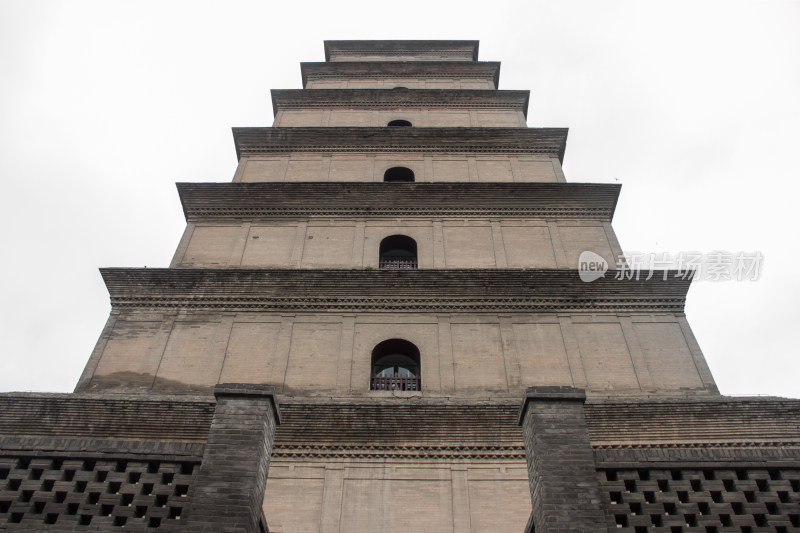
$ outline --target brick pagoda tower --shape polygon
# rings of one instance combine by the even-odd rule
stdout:
[[[169,269],[102,268],[113,312],[73,395],[5,393],[0,400],[0,531],[104,531],[369,532],[622,531],[711,532],[800,531],[800,401],[773,398],[745,399],[720,396],[683,312],[689,281],[670,271],[647,280],[604,278],[584,283],[577,271],[580,253],[591,250],[614,268],[622,252],[610,223],[621,187],[611,184],[568,183],[562,171],[567,129],[527,127],[528,91],[498,89],[499,63],[478,61],[478,41],[325,41],[325,63],[302,63],[303,90],[273,90],[274,126],[233,129],[239,165],[231,183],[178,183],[187,226]]]

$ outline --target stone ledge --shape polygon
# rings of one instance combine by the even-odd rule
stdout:
[[[106,438],[73,438],[54,436],[50,437],[32,436],[0,436],[0,455],[10,455],[17,454],[35,457],[41,456],[67,458],[134,458],[138,460],[172,460],[181,461],[186,460],[199,461],[203,454],[205,442],[183,442],[179,441]]]
[[[676,466],[711,467],[734,464],[738,467],[795,466],[800,465],[800,444],[790,445],[776,443],[766,443],[762,445],[745,446],[715,445],[700,445],[689,447],[664,447],[603,449],[593,448],[595,460],[599,468],[636,468],[644,466],[658,467]]]

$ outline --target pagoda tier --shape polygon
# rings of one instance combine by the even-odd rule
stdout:
[[[355,127],[289,127],[285,128],[249,127],[234,127],[233,133],[238,157],[289,152],[339,152],[362,153],[369,152],[472,153],[513,154],[546,154],[563,160],[568,130],[564,128],[492,128],[488,131],[484,128],[439,128],[433,127],[417,128]]]
[[[400,107],[405,108],[421,107],[428,108],[440,107],[451,108],[493,108],[518,110],[527,116],[530,92],[506,90],[421,89],[392,88],[394,89],[320,89],[312,91],[299,89],[271,91],[274,114],[281,110],[297,108],[362,108],[367,109]]]
[[[405,183],[388,186],[384,183],[344,182],[324,182],[188,183],[184,182],[177,185],[186,221],[221,218],[339,216],[384,217],[388,216],[421,217],[525,217],[559,219],[581,219],[611,222],[620,190],[620,184],[565,183],[487,183],[483,182],[419,183]]]
[[[304,89],[339,88],[392,88],[400,86],[418,89],[424,88],[433,89],[453,88],[458,89],[497,89],[499,84],[500,62],[448,62],[444,61],[408,62],[386,61],[362,62],[351,62],[321,63],[301,63],[302,80]]]
[[[479,41],[475,40],[396,40],[392,41],[382,40],[325,40],[324,45],[326,62],[334,62],[352,60],[373,62],[378,59],[425,61],[446,59],[450,61],[477,61],[479,45]]]

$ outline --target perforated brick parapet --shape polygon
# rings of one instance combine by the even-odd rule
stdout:
[[[660,532],[673,533],[787,533],[800,531],[800,401],[782,398],[754,398],[710,397],[690,399],[607,401],[587,404],[585,409],[598,472],[607,511],[609,530],[630,533]]]
[[[6,456],[0,457],[0,522],[0,531],[106,531],[119,528],[128,531],[162,531],[176,528],[189,504],[188,490],[194,479],[198,462],[188,460],[179,462],[166,460],[92,459],[34,456]]]
[[[730,465],[729,467],[709,466],[702,468],[675,465],[671,468],[646,468],[610,468],[599,471],[599,480],[608,498],[611,529],[625,533],[667,532],[672,533],[751,533],[761,532],[784,533],[800,531],[800,468],[773,467],[763,468]]]
[[[206,397],[144,397],[140,395],[118,395],[111,397],[75,394],[10,393],[0,395],[0,531],[172,531],[179,528],[191,502],[189,490],[196,477],[214,408],[213,399]]]
[[[280,417],[272,386],[227,384],[215,388],[216,405],[211,397],[158,397],[137,395],[29,394],[16,393],[0,395],[0,531],[64,532],[81,531],[111,531],[228,532],[257,533],[267,531],[261,508],[274,432]]]

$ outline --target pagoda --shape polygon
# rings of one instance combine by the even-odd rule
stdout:
[[[620,192],[619,184],[569,183],[562,169],[567,137],[566,128],[528,127],[528,90],[498,90],[500,63],[478,61],[478,41],[325,41],[325,62],[301,64],[303,90],[272,90],[273,126],[232,129],[239,164],[231,182],[177,184],[187,227],[168,268],[102,268],[112,312],[73,394],[0,394],[0,531],[355,532],[774,532],[800,531],[800,401],[776,398],[733,398],[720,395],[683,311],[691,277],[671,270],[645,277],[618,275],[627,266],[611,223]]]

